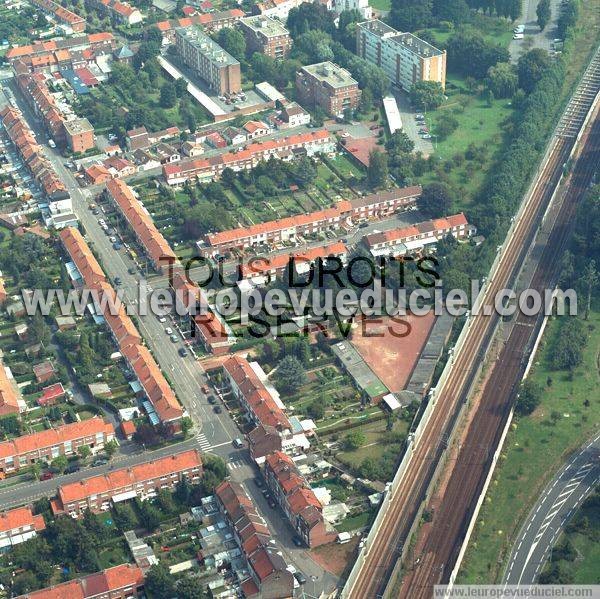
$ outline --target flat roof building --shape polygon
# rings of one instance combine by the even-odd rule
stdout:
[[[417,81],[432,81],[439,82],[445,88],[446,70],[446,50],[440,50],[427,42],[410,33],[401,33],[379,20],[372,20],[356,24],[356,31],[357,55],[383,69],[393,85],[408,91]]]
[[[288,55],[292,45],[292,41],[289,32],[279,20],[261,15],[256,15],[243,18],[240,21],[240,28],[245,37],[247,47],[250,52],[258,52],[276,59],[280,59],[284,58]]]
[[[296,87],[300,103],[319,107],[332,116],[343,116],[346,110],[355,110],[359,104],[361,93],[357,82],[346,69],[328,61],[302,67],[296,74]]]
[[[82,153],[95,147],[94,132],[93,127],[87,118],[77,118],[63,122],[65,132],[66,142],[69,149],[74,153]]]
[[[241,91],[241,76],[240,63],[220,46],[198,27],[176,28],[176,46],[179,54],[184,62],[218,94],[235,93]]]

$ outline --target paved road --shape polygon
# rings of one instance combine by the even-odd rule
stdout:
[[[522,15],[515,23],[515,27],[521,24],[525,25],[524,38],[520,40],[512,40],[509,46],[509,50],[512,62],[516,62],[521,55],[531,49],[536,48],[540,48],[550,51],[553,39],[557,38],[556,30],[556,26],[559,14],[561,0],[551,0],[551,20],[547,25],[544,31],[540,31],[537,21],[536,11],[539,0],[524,0],[523,6]]]
[[[600,480],[600,433],[568,461],[546,488],[529,515],[518,536],[504,576],[503,583],[513,585],[530,585],[535,583],[557,539],[568,521],[582,502]]]
[[[113,460],[114,466],[124,467],[193,447],[218,455],[226,461],[232,479],[245,485],[253,500],[267,521],[275,539],[288,563],[294,563],[299,570],[305,573],[316,594],[333,589],[338,580],[312,561],[307,552],[292,543],[293,532],[280,512],[269,507],[260,491],[252,481],[256,473],[246,450],[236,450],[231,441],[241,434],[225,409],[221,414],[215,414],[201,389],[206,383],[206,375],[201,366],[191,355],[181,358],[177,352],[182,343],[172,343],[155,314],[137,317],[138,329],[163,371],[168,377],[178,397],[188,411],[194,423],[194,437],[184,443],[155,451],[117,457]],[[128,269],[136,266],[123,250],[115,252],[109,239],[88,207],[91,191],[79,187],[71,172],[63,164],[64,158],[44,144],[44,151],[68,189],[73,199],[73,208],[84,227],[88,242],[92,243],[107,276],[113,281],[117,276],[121,278],[125,298],[132,300],[138,297],[137,289],[140,274],[129,275]],[[60,484],[88,477],[92,474],[106,472],[111,466],[105,466],[41,482],[23,484],[0,491],[0,502],[6,507],[27,503],[44,496],[52,496]],[[29,125],[34,129],[39,143],[47,141],[46,135],[15,87],[16,99]]]

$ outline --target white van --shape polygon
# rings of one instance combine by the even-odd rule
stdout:
[[[522,33],[515,33],[513,36],[513,40],[520,40],[524,38],[524,34]]]

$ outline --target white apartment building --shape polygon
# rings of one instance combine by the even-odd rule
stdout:
[[[438,81],[445,89],[446,69],[446,50],[440,50],[423,40],[410,33],[401,33],[379,20],[372,20],[357,24],[356,34],[357,52],[359,56],[383,69],[393,85],[408,91],[417,81]]]
[[[340,14],[344,11],[351,10],[358,10],[363,18],[368,20],[372,18],[373,14],[372,8],[369,4],[368,0],[333,0],[332,9],[335,13]]]

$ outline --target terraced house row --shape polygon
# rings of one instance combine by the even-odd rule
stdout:
[[[0,417],[13,414],[17,415],[26,410],[27,407],[10,369],[0,358]]]
[[[112,471],[106,474],[83,479],[79,481],[62,485],[58,488],[57,497],[50,501],[54,515],[67,514],[76,518],[82,515],[86,509],[96,512],[106,511],[115,503],[128,500],[137,497],[142,500],[153,498],[160,489],[173,489],[184,476],[192,485],[199,481],[203,471],[201,457],[197,449],[183,452],[140,464],[127,468]]]
[[[180,421],[185,412],[150,352],[142,343],[142,339],[133,322],[127,314],[123,305],[117,300],[115,291],[108,282],[104,273],[78,229],[70,227],[61,231],[60,237],[65,248],[81,277],[81,281],[76,283],[98,293],[100,303],[102,295],[108,295],[109,299],[104,306],[103,316],[122,355],[136,375],[145,396],[151,405],[151,409],[147,408],[149,418],[153,424],[163,423],[172,425],[173,430],[178,430]],[[118,306],[118,310],[110,310],[111,305]]]
[[[237,8],[226,10],[200,14],[182,18],[162,21],[152,25],[160,31],[163,37],[162,44],[166,45],[175,43],[175,30],[178,28],[187,28],[196,25],[202,26],[204,30],[211,32],[220,30],[225,27],[233,27],[244,15],[243,11]]]
[[[233,528],[235,539],[242,551],[248,565],[248,578],[239,582],[245,597],[277,598],[293,596],[294,582],[292,573],[286,569],[286,565],[282,557],[270,543],[271,539],[271,534],[264,520],[260,515],[242,485],[232,481],[224,481],[215,490],[215,495],[221,511],[226,517]]]
[[[200,254],[211,256],[236,248],[243,249],[262,244],[276,244],[287,241],[294,241],[300,236],[322,232],[363,221],[382,218],[415,205],[422,192],[420,185],[403,188],[396,188],[388,191],[340,201],[330,208],[249,226],[208,234],[197,243]]]
[[[45,529],[45,522],[42,515],[34,515],[32,511],[29,507],[19,507],[0,513],[0,551],[5,551],[11,547],[26,541],[36,536],[37,533]]]
[[[85,31],[87,23],[84,18],[78,15],[72,11],[51,0],[32,0],[33,4],[39,7],[45,13],[59,22],[69,27],[73,32],[78,33]]]
[[[71,209],[71,200],[66,188],[43,153],[42,148],[38,145],[32,132],[23,118],[19,110],[6,106],[0,113],[2,123],[8,135],[15,146],[23,161],[43,190],[46,196],[51,200],[64,203],[64,209]]]
[[[67,424],[54,428],[25,435],[6,441],[0,442],[0,472],[5,473],[15,472],[40,460],[48,462],[61,455],[69,456],[76,454],[79,447],[88,446],[93,454],[102,449],[109,441],[113,440],[115,435],[113,426],[99,417],[94,417],[87,420]]]
[[[318,153],[332,153],[335,149],[336,141],[328,131],[323,129],[300,134],[293,135],[283,138],[252,143],[235,152],[228,152],[206,159],[183,160],[175,164],[170,164],[163,166],[163,175],[168,185],[179,185],[190,179],[212,180],[220,177],[224,169],[228,168],[237,171],[254,168],[261,160],[267,160],[271,157],[284,160],[291,160],[297,153],[312,156]]]
[[[130,564],[121,564],[87,576],[21,595],[18,599],[124,599],[138,596],[143,589],[144,581],[144,575],[141,569]]]

